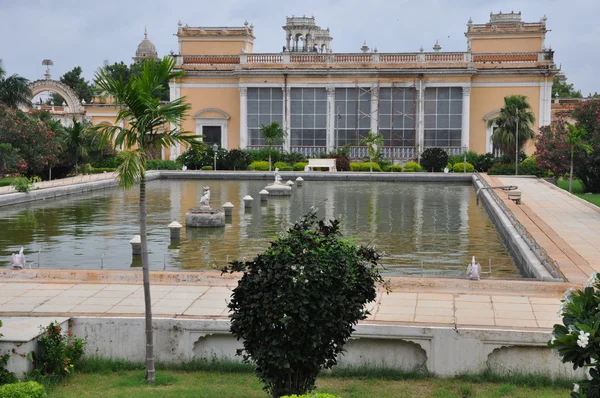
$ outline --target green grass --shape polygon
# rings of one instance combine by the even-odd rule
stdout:
[[[83,363],[78,373],[49,389],[49,397],[100,397],[104,398],[119,397],[125,398],[140,397],[189,397],[268,398],[250,366],[229,362],[220,362],[201,361],[178,365],[158,365],[156,384],[150,388],[145,384],[142,364],[91,359]],[[357,368],[338,368],[319,377],[317,387],[319,392],[352,398],[440,397],[446,398],[489,397],[533,397],[548,398],[568,396],[572,383],[564,380],[554,382],[544,377],[501,377],[488,374],[458,377],[453,379],[437,379],[420,372],[405,373],[389,369]]]
[[[583,185],[580,180],[573,180],[572,189],[572,193],[577,196],[595,205],[600,207],[600,194],[585,194]],[[561,180],[557,181],[558,186],[563,189],[568,191],[569,180]]]

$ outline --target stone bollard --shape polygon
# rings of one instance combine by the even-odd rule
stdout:
[[[131,244],[132,250],[132,254],[133,256],[137,256],[141,255],[141,239],[140,235],[136,235],[128,242]]]
[[[264,189],[259,192],[261,202],[266,202],[268,198],[269,192],[266,190]]]
[[[227,203],[223,204],[224,213],[226,217],[231,217],[233,212],[234,206],[231,202],[225,202]]]
[[[296,185],[299,187],[301,187],[303,184],[304,179],[301,177],[297,177],[296,181]]]
[[[244,207],[246,208],[250,208],[252,207],[252,203],[253,199],[250,195],[246,195],[243,199],[244,203]]]
[[[289,180],[284,184],[291,187],[293,187],[295,185],[293,181]]]
[[[181,224],[174,220],[174,221],[169,224],[168,227],[170,231],[170,238],[172,241],[175,240],[179,240],[182,226]]]

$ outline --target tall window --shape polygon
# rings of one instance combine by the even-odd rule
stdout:
[[[379,95],[379,133],[384,135],[384,146],[405,147],[415,147],[415,141],[416,98],[416,93],[414,88],[408,88],[390,87],[388,88],[380,88]]]
[[[305,147],[326,146],[327,110],[327,97],[325,88],[291,88],[291,110],[290,114],[291,140],[291,147]]]
[[[349,144],[354,146],[357,145],[359,140],[367,136],[370,129],[371,111],[370,106],[371,94],[369,90],[357,88],[335,88],[335,116],[336,146],[340,147]]]
[[[277,122],[283,126],[283,92],[281,88],[248,88],[247,95],[247,112],[248,142],[249,146],[263,146],[265,143],[260,134],[260,125],[268,125],[273,122]]]
[[[424,118],[424,147],[461,147],[462,113],[462,89],[459,87],[441,87],[439,88],[425,88]]]

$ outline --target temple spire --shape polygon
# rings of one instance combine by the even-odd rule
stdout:
[[[145,25],[144,34],[146,40],[147,38],[147,28]]]

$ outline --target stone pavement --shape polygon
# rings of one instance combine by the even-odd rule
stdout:
[[[455,281],[450,279],[420,278],[392,278],[393,291],[389,294],[380,291],[376,302],[370,305],[371,315],[366,322],[412,325],[476,326],[524,329],[548,329],[559,320],[557,313],[560,296],[569,285],[540,282],[508,281]],[[42,282],[0,280],[0,318],[8,316],[107,316],[114,317],[144,316],[143,288],[140,283],[89,283],[84,281],[57,283],[52,281]],[[229,279],[227,286],[221,283],[187,284],[151,285],[152,308],[154,317],[185,318],[226,318],[228,314],[227,305],[235,280]]]
[[[96,174],[80,175],[76,177],[72,177],[39,182],[35,183],[34,184],[32,189],[42,189],[58,187],[78,184],[111,179],[115,179],[116,173],[113,172],[108,173],[100,173]],[[5,194],[18,192],[11,186],[0,187],[0,195]]]
[[[517,205],[507,199],[506,194],[497,192],[520,222],[534,236],[536,240],[560,266],[560,270],[568,281],[579,285],[584,284],[592,272],[600,272],[600,209],[594,205],[587,202],[551,184],[539,179],[530,178],[504,177],[490,178],[493,185],[516,185],[522,193],[522,205]]]

